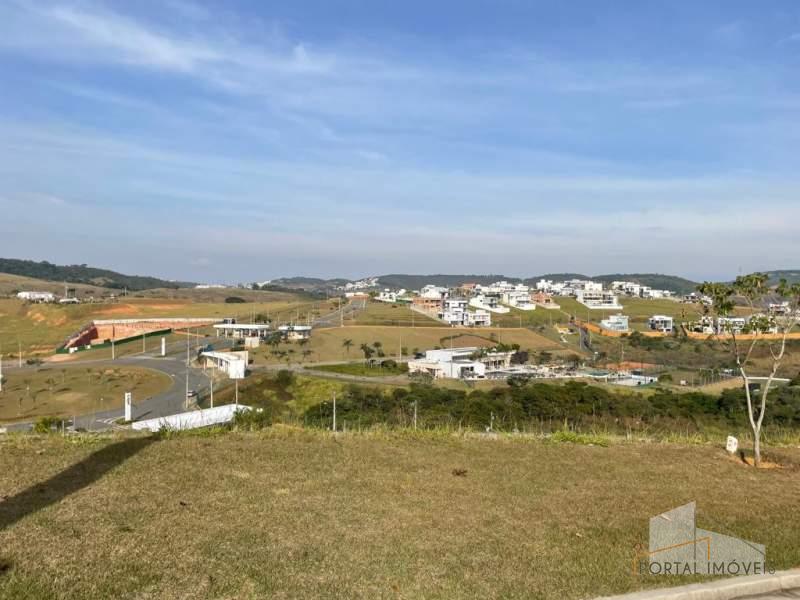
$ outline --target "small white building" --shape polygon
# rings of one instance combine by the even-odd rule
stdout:
[[[409,374],[420,373],[426,373],[437,379],[447,378],[454,379],[483,379],[510,367],[514,351],[504,352],[483,349],[476,347],[465,347],[450,349],[432,350],[426,351],[424,359],[413,360],[408,363]]]
[[[629,317],[621,314],[607,316],[609,317],[600,321],[600,326],[604,329],[616,332],[625,333],[629,331]]]
[[[311,335],[312,327],[307,325],[283,325],[278,327],[278,330],[282,338],[288,341],[297,341],[310,339]]]
[[[222,352],[210,351],[201,353],[200,359],[204,367],[211,367],[220,369],[224,372],[232,379],[241,379],[245,377],[247,367],[249,360],[249,355],[248,351],[231,352]]]
[[[214,327],[217,333],[217,337],[231,337],[237,339],[243,339],[247,337],[258,337],[265,340],[270,334],[270,325],[262,323],[250,324],[228,323],[214,324]]]
[[[40,303],[47,303],[54,302],[56,299],[55,294],[48,292],[26,291],[17,292],[17,298],[26,301]]]
[[[674,321],[673,317],[662,315],[655,315],[649,318],[648,323],[650,330],[657,331],[664,333],[672,333],[674,329]]]

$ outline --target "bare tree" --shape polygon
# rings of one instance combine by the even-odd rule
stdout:
[[[787,337],[800,321],[800,284],[790,284],[783,278],[775,288],[768,287],[768,276],[762,272],[738,277],[732,284],[706,282],[698,287],[698,291],[712,299],[712,305],[705,310],[713,313],[717,318],[719,332],[730,336],[731,350],[744,385],[746,397],[749,423],[753,434],[754,466],[759,467],[761,463],[761,431],[766,409],[767,398],[785,356]],[[755,366],[753,362],[754,352],[760,344],[769,350],[769,367],[767,375],[759,377],[754,374]],[[724,320],[733,313],[736,299],[748,306],[750,317],[742,328],[737,323]],[[754,399],[750,384],[755,380],[764,382],[757,394],[761,397]]]

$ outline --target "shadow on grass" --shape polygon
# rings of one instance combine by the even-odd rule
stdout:
[[[47,480],[32,486],[0,502],[0,530],[5,529],[25,517],[61,500],[98,480],[111,470],[124,462],[157,440],[155,436],[132,438],[110,444],[97,451]]]

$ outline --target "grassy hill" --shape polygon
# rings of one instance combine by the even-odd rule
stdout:
[[[0,599],[41,598],[377,598],[536,598],[570,600],[687,583],[682,577],[653,577],[631,574],[636,546],[647,546],[649,517],[696,499],[699,525],[767,545],[769,565],[780,570],[800,564],[800,521],[795,517],[800,475],[798,449],[782,449],[777,456],[787,468],[757,472],[728,457],[720,446],[612,442],[608,447],[525,438],[377,432],[339,434],[278,428],[264,432],[160,437],[7,438],[0,441],[0,464],[4,498],[0,505]]]
[[[0,258],[0,273],[5,273],[55,282],[66,282],[117,289],[126,289],[133,291],[157,288],[170,288],[191,287],[193,283],[169,281],[153,277],[122,274],[111,270],[89,267],[85,264],[59,266],[46,261],[38,262],[27,260]]]
[[[790,283],[800,283],[800,269],[795,269],[791,270],[780,270],[768,271],[769,279],[769,285],[775,285],[782,279],[786,279]]]

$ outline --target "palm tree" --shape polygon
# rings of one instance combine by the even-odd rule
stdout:
[[[345,339],[342,341],[342,345],[346,350],[347,356],[349,356],[349,351],[352,346],[353,346],[353,342],[352,339],[347,338],[349,339]]]
[[[362,343],[360,347],[361,350],[364,354],[365,359],[369,359],[374,354],[374,350],[368,345],[366,343]]]

